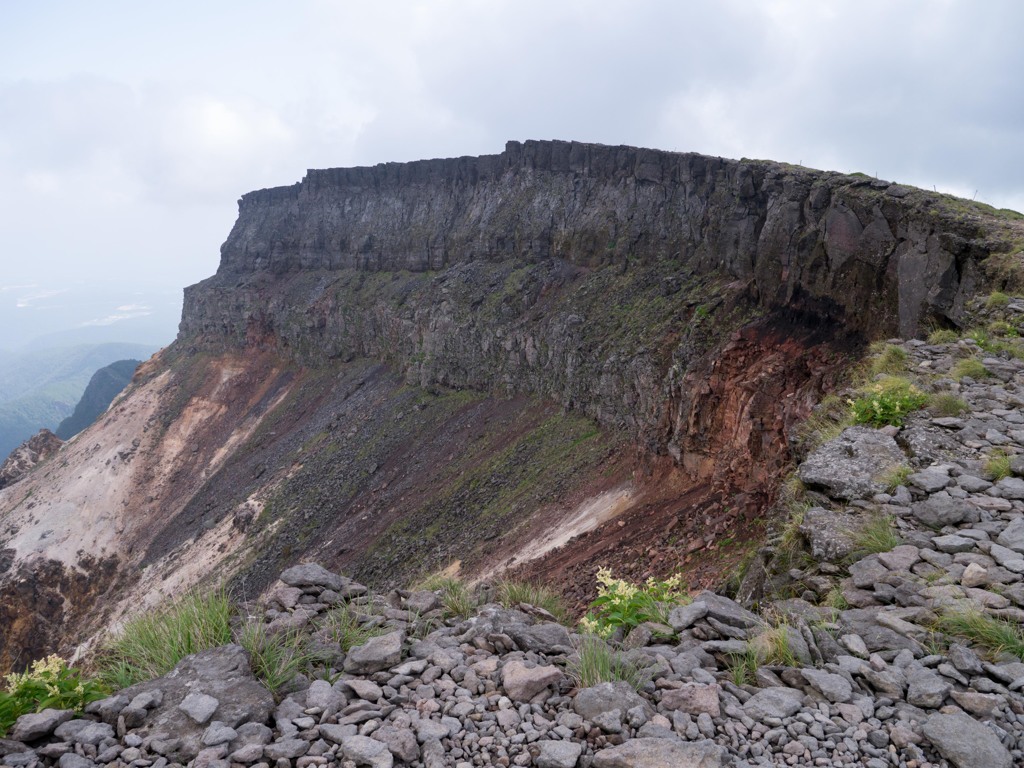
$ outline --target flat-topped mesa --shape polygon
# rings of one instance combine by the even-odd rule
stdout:
[[[730,160],[694,154],[558,141],[509,142],[502,154],[309,171],[300,184],[247,193],[239,202],[239,217],[222,250],[221,265],[211,284],[225,288],[247,275],[347,268],[423,272],[474,260],[535,262],[552,258],[583,267],[674,259],[684,274],[718,273],[744,283],[761,306],[786,306],[799,296],[825,300],[846,325],[871,335],[915,335],[927,323],[959,322],[965,299],[980,283],[979,262],[1005,245],[980,211],[956,209],[944,196],[861,176],[823,172],[766,161]],[[190,330],[189,312],[199,285],[187,293],[183,330]]]

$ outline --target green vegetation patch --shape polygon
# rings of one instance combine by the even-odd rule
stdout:
[[[850,402],[853,420],[856,424],[865,424],[876,427],[891,425],[901,426],[909,413],[925,406],[928,402],[928,396],[922,392],[906,378],[898,376],[886,376],[879,381],[864,386]]]

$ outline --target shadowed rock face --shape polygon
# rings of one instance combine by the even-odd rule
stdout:
[[[474,261],[562,261],[578,267],[678,260],[680,274],[718,272],[748,284],[760,306],[787,305],[800,295],[827,300],[848,325],[871,335],[914,335],[923,323],[939,318],[955,322],[978,279],[977,262],[1006,243],[977,217],[951,210],[941,196],[866,177],[834,174],[763,161],[740,161],[644,149],[551,141],[509,142],[501,155],[310,171],[300,184],[248,193],[239,202],[239,219],[223,247],[218,275],[188,290],[182,328],[186,334],[229,331],[241,339],[253,318],[238,315],[239,302],[220,303],[219,312],[211,312],[210,296],[245,296],[254,277],[347,268],[422,272]]]

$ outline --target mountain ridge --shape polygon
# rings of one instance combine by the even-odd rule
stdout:
[[[714,584],[740,555],[701,559],[727,539],[757,540],[792,459],[790,433],[825,393],[837,387],[873,337],[967,322],[966,301],[980,290],[1012,284],[1021,223],[970,204],[880,181],[774,164],[562,142],[511,143],[502,155],[310,173],[304,183],[243,196],[216,275],[187,289],[179,339],[138,371],[134,389],[67,449],[63,460],[0,492],[0,547],[14,552],[0,586],[0,607],[19,620],[0,661],[9,664],[16,642],[37,651],[76,645],[136,609],[219,573],[246,597],[261,593],[290,562],[309,557],[386,589],[459,559],[470,574],[523,565],[571,584],[602,561],[637,579],[682,570],[696,584]],[[543,531],[580,519],[588,537],[585,562],[570,556],[573,544],[525,565],[510,554],[529,550]],[[607,493],[621,494],[610,518],[597,513]],[[32,595],[17,587],[28,578],[38,586]]]

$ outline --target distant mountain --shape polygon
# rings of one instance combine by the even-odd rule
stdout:
[[[93,375],[72,414],[61,422],[55,431],[56,435],[62,440],[67,440],[90,425],[106,410],[117,395],[121,393],[130,381],[141,360],[129,359],[115,362],[99,370]]]
[[[52,429],[71,415],[95,372],[116,361],[130,359],[146,359],[157,350],[155,346],[125,343],[108,343],[46,348],[14,353],[8,351],[0,352],[0,458],[4,457],[43,427]]]

